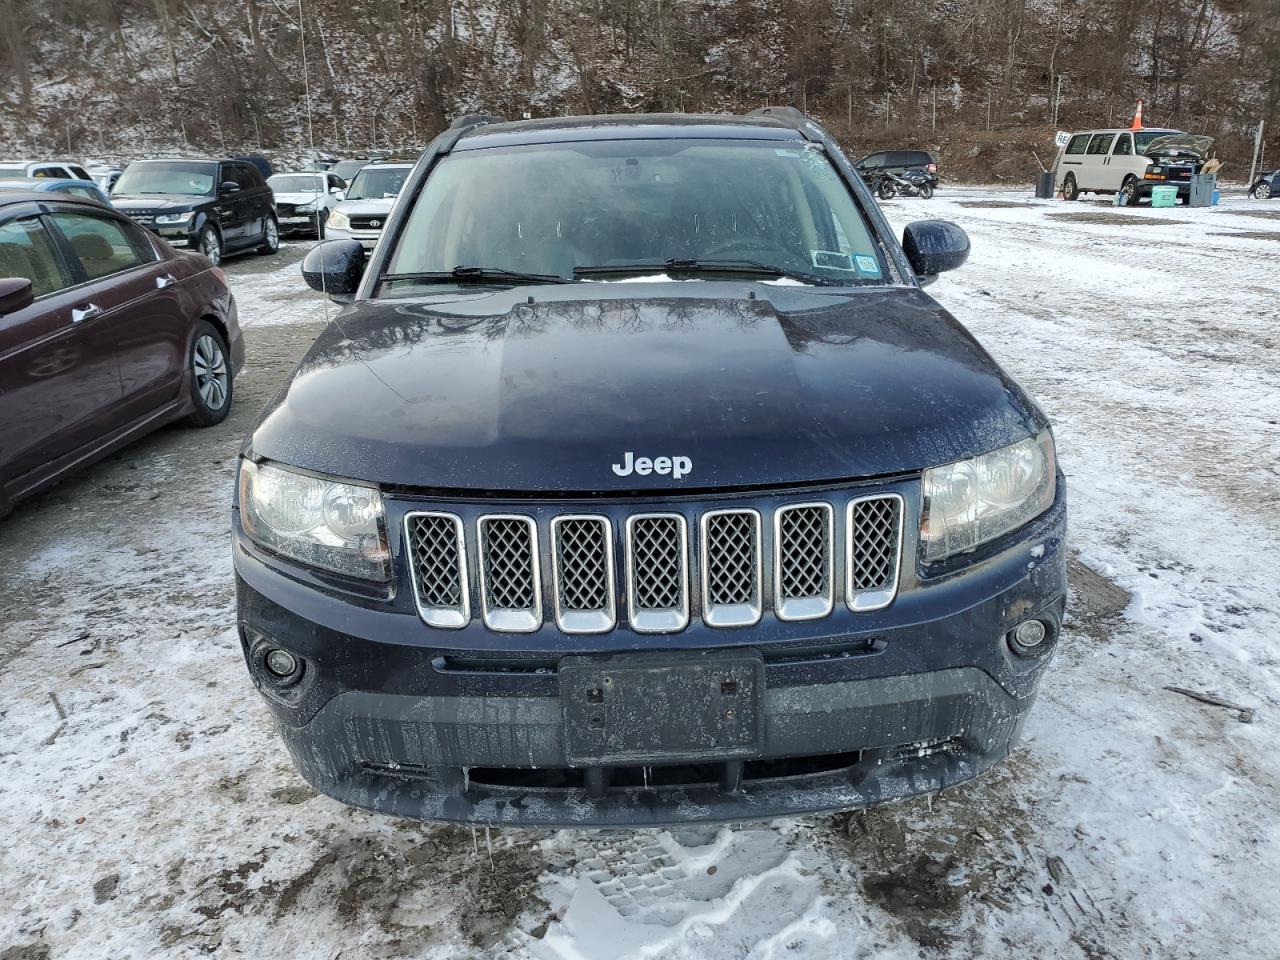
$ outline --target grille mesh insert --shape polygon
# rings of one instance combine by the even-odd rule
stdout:
[[[780,554],[778,591],[781,599],[817,598],[826,597],[830,594],[829,554],[830,544],[830,510],[823,506],[804,506],[785,510],[780,516],[778,524],[779,550]]]
[[[411,516],[409,523],[411,560],[415,574],[414,581],[420,604],[425,607],[459,609],[463,608],[463,589],[459,548],[459,523],[454,517],[440,515]]]
[[[758,601],[758,555],[757,528],[754,514],[746,512],[716,513],[708,517],[706,525],[706,545],[707,567],[705,571],[707,602],[712,605],[753,604]]]
[[[849,546],[850,582],[853,593],[891,589],[896,582],[901,505],[897,497],[880,497],[858,501],[852,505],[851,540]]]
[[[491,609],[532,610],[538,607],[531,525],[526,520],[502,517],[492,517],[481,520],[483,567],[483,586],[487,606]]]
[[[635,608],[639,610],[661,610],[684,607],[684,571],[683,540],[680,520],[674,517],[641,517],[634,521],[631,529],[632,571]]]
[[[607,610],[610,606],[608,542],[604,520],[591,518],[568,518],[556,523],[557,583],[560,605],[563,610],[576,611]]]

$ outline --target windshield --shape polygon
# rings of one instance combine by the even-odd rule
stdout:
[[[0,179],[15,179],[26,178],[27,174],[24,166],[18,165],[0,165]]]
[[[268,179],[268,184],[274,191],[284,193],[313,192],[324,192],[323,177],[311,175],[276,175]]]
[[[347,193],[347,200],[393,198],[398,194],[411,169],[410,167],[388,168],[378,168],[364,167],[355,177]]]
[[[576,268],[652,264],[659,275],[667,261],[751,261],[788,273],[821,277],[823,282],[880,282],[882,265],[875,241],[850,192],[821,148],[792,141],[730,141],[671,139],[544,144],[454,153],[441,161],[424,186],[405,225],[387,272],[398,275],[449,271],[460,264],[570,278]]]
[[[139,194],[174,194],[203,196],[212,194],[217,167],[215,163],[174,161],[170,162],[145,162],[131,164],[120,177],[113,192],[120,195]]]
[[[1150,130],[1135,133],[1134,136],[1136,148],[1138,153],[1144,153],[1154,140],[1161,138],[1179,134],[1179,131],[1167,130]]]
[[[330,172],[348,181],[362,168],[367,165],[368,161],[362,160],[342,160],[333,166]]]

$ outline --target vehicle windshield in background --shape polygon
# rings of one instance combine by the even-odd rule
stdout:
[[[1134,133],[1134,138],[1136,150],[1140,154],[1145,153],[1151,145],[1153,141],[1170,136],[1178,135],[1180,131],[1166,130],[1148,130]]]
[[[322,177],[311,175],[274,175],[267,180],[268,184],[275,192],[286,193],[311,192],[323,192],[324,186]]]
[[[365,167],[357,174],[352,182],[346,196],[347,200],[395,198],[411,170],[409,167],[372,169]]]
[[[164,161],[132,164],[124,171],[113,190],[113,194],[124,195],[155,194],[210,195],[213,191],[217,164],[203,162]]]
[[[706,266],[747,262],[822,283],[881,283],[882,259],[857,204],[823,151],[794,142],[687,140],[603,141],[529,145],[451,154],[440,162],[417,197],[386,273],[406,278],[386,283],[392,291],[413,284],[412,274],[448,272],[461,265],[570,278],[576,268],[650,265],[661,274],[670,261]]]
[[[0,165],[0,179],[22,179],[27,177],[25,167],[20,165]]]
[[[369,161],[361,160],[342,160],[333,166],[330,171],[348,182]]]

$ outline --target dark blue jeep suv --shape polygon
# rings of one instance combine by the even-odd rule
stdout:
[[[856,807],[947,787],[978,775],[1014,746],[1060,634],[1065,592],[1065,493],[1046,416],[922,286],[968,256],[965,233],[946,221],[913,222],[898,243],[853,168],[823,128],[785,107],[744,116],[602,116],[509,123],[469,116],[435,139],[413,169],[371,256],[354,240],[316,246],[302,267],[308,283],[344,304],[244,442],[234,515],[239,630],[248,667],[301,774],[318,789],[349,804],[407,817],[502,824],[608,826],[759,818]]]

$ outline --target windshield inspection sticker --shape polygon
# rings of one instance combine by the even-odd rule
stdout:
[[[874,257],[866,255],[856,255],[855,261],[859,270],[864,273],[879,276],[880,272],[879,265]]]

